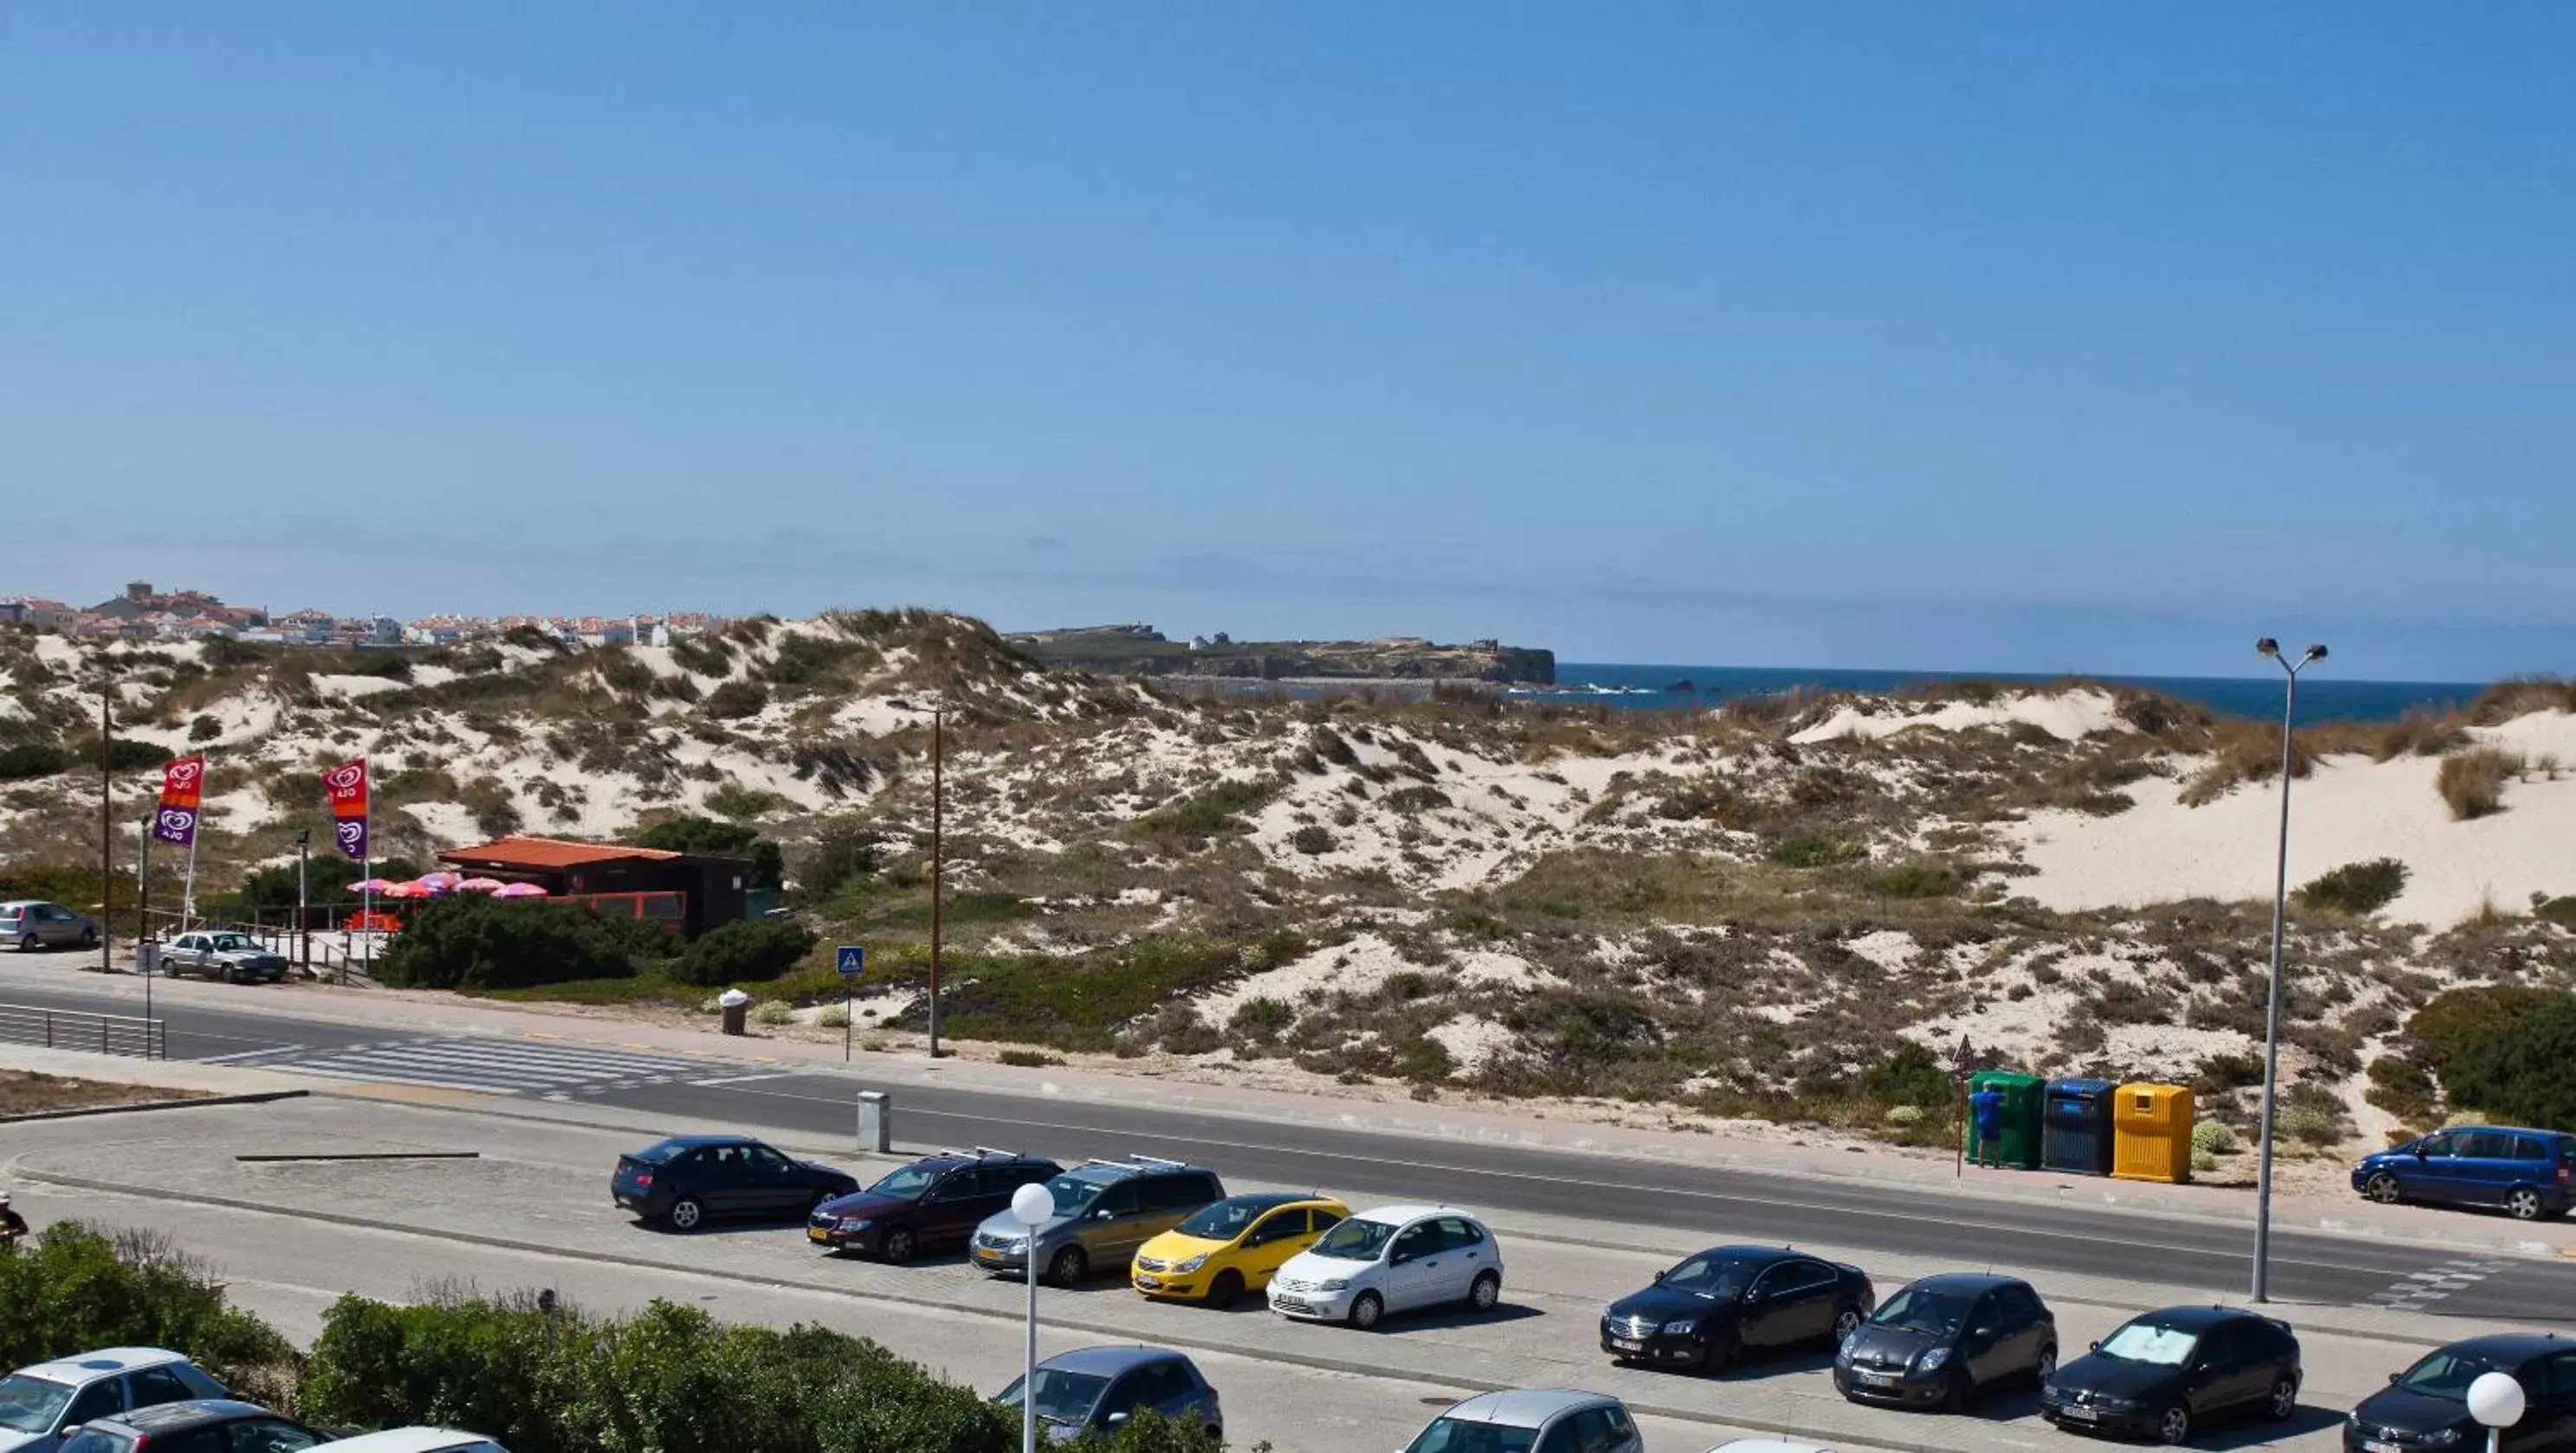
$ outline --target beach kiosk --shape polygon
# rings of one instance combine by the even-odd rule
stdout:
[[[2094,1078],[2066,1078],[2049,1081],[2045,1093],[2042,1165],[2052,1171],[2093,1176],[2108,1175],[2113,1167],[2114,1140],[2113,1101],[2117,1087],[2112,1081]]]
[[[2001,1096],[1990,1139],[1984,1116],[1971,1114],[1967,1130],[1966,1156],[1971,1163],[2026,1169],[2039,1168],[2042,1146],[2042,1110],[2044,1081],[2037,1076],[2005,1071],[1982,1071],[1970,1077],[1969,1092],[1973,1108],[1977,1097],[1988,1092]]]
[[[2192,1092],[2186,1087],[2141,1082],[2121,1085],[2112,1095],[2113,1153],[2113,1178],[2181,1184],[2189,1181],[2195,1113]]]

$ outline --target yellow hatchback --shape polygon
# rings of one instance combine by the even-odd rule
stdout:
[[[1131,1276],[1135,1290],[1149,1297],[1206,1301],[1220,1307],[1266,1287],[1280,1266],[1350,1214],[1340,1201],[1313,1193],[1267,1193],[1234,1196],[1211,1204],[1174,1228],[1145,1242],[1134,1259]]]

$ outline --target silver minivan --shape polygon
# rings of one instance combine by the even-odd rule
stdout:
[[[0,903],[0,942],[25,952],[45,947],[73,946],[94,947],[99,940],[99,926],[95,919],[43,900],[14,900]]]

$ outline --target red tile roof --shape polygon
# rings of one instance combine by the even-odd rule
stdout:
[[[665,860],[680,857],[681,853],[625,845],[589,843],[538,837],[514,835],[483,844],[440,853],[442,861],[525,869],[554,870],[627,859]]]

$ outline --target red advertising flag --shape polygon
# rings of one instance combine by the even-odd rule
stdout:
[[[333,816],[337,818],[365,817],[368,813],[368,780],[366,759],[360,758],[334,768],[323,775]]]
[[[164,784],[160,798],[161,806],[193,809],[200,808],[206,758],[202,754],[172,760],[164,766]]]

